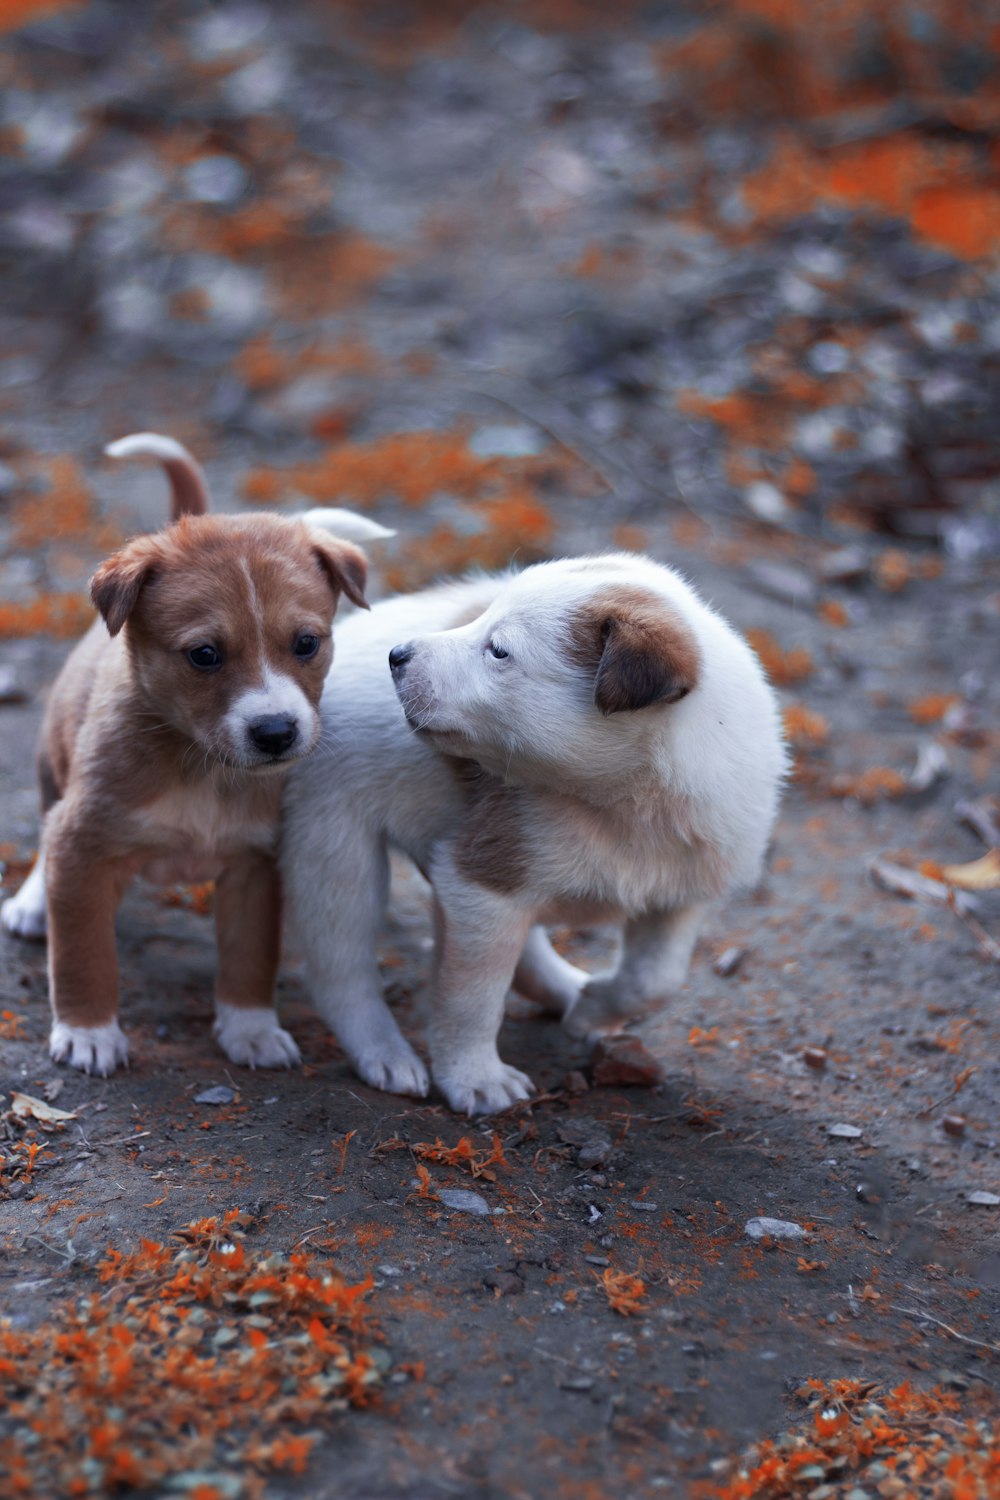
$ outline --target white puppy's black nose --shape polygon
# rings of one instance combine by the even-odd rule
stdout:
[[[260,718],[248,726],[249,737],[255,747],[267,754],[279,755],[290,749],[298,739],[299,731],[296,720],[282,716]]]
[[[394,647],[390,650],[388,658],[390,669],[394,677],[403,671],[413,654],[413,643],[405,643]]]

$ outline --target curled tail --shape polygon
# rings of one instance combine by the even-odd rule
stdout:
[[[107,445],[105,453],[114,459],[148,455],[159,459],[165,468],[171,485],[172,505],[171,519],[176,520],[185,515],[202,515],[208,510],[208,490],[203,470],[186,448],[174,439],[167,436],[150,432],[141,432],[128,435]]]

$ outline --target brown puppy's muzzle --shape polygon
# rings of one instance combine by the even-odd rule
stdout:
[[[300,736],[297,720],[282,716],[273,716],[258,719],[247,726],[248,737],[255,748],[266,754],[276,757],[282,756],[292,749]]]

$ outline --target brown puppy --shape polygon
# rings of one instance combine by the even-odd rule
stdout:
[[[205,515],[207,494],[199,466],[179,444],[154,434],[136,434],[108,448],[113,457],[147,452],[163,460],[172,481],[173,523],[157,534],[135,538],[100,566],[90,588],[101,617],[71,653],[51,693],[37,756],[44,823],[39,858],[22,889],[2,907],[2,925],[23,937],[41,937],[48,927],[52,1057],[104,1075],[127,1060],[127,1043],[118,1023],[119,991],[114,922],[122,892],[135,874],[162,883],[214,880],[218,952],[215,1035],[231,1061],[252,1066],[289,1066],[300,1058],[294,1040],[279,1024],[272,1004],[280,931],[279,885],[274,855],[284,774],[290,764],[313,749],[321,728],[316,706],[332,656],[331,625],[341,592],[365,609],[366,561],[359,548],[319,528],[340,522],[355,535],[386,535],[382,528],[345,512],[311,512],[306,517]]]

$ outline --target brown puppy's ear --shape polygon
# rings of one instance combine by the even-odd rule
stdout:
[[[370,608],[364,592],[367,580],[368,565],[365,554],[351,543],[334,537],[328,539],[319,537],[314,534],[312,538],[313,549],[335,592],[342,592],[356,605],[365,609]]]
[[[574,632],[577,647],[589,636],[591,664],[597,656],[594,690],[594,702],[603,715],[677,702],[697,685],[701,657],[693,634],[679,613],[651,592],[625,587],[606,590],[587,605]],[[582,662],[583,658],[578,649],[574,654]]]
[[[159,553],[150,538],[139,538],[103,562],[91,579],[90,592],[93,603],[104,619],[111,637],[118,634],[134,610],[142,589],[152,575]]]

